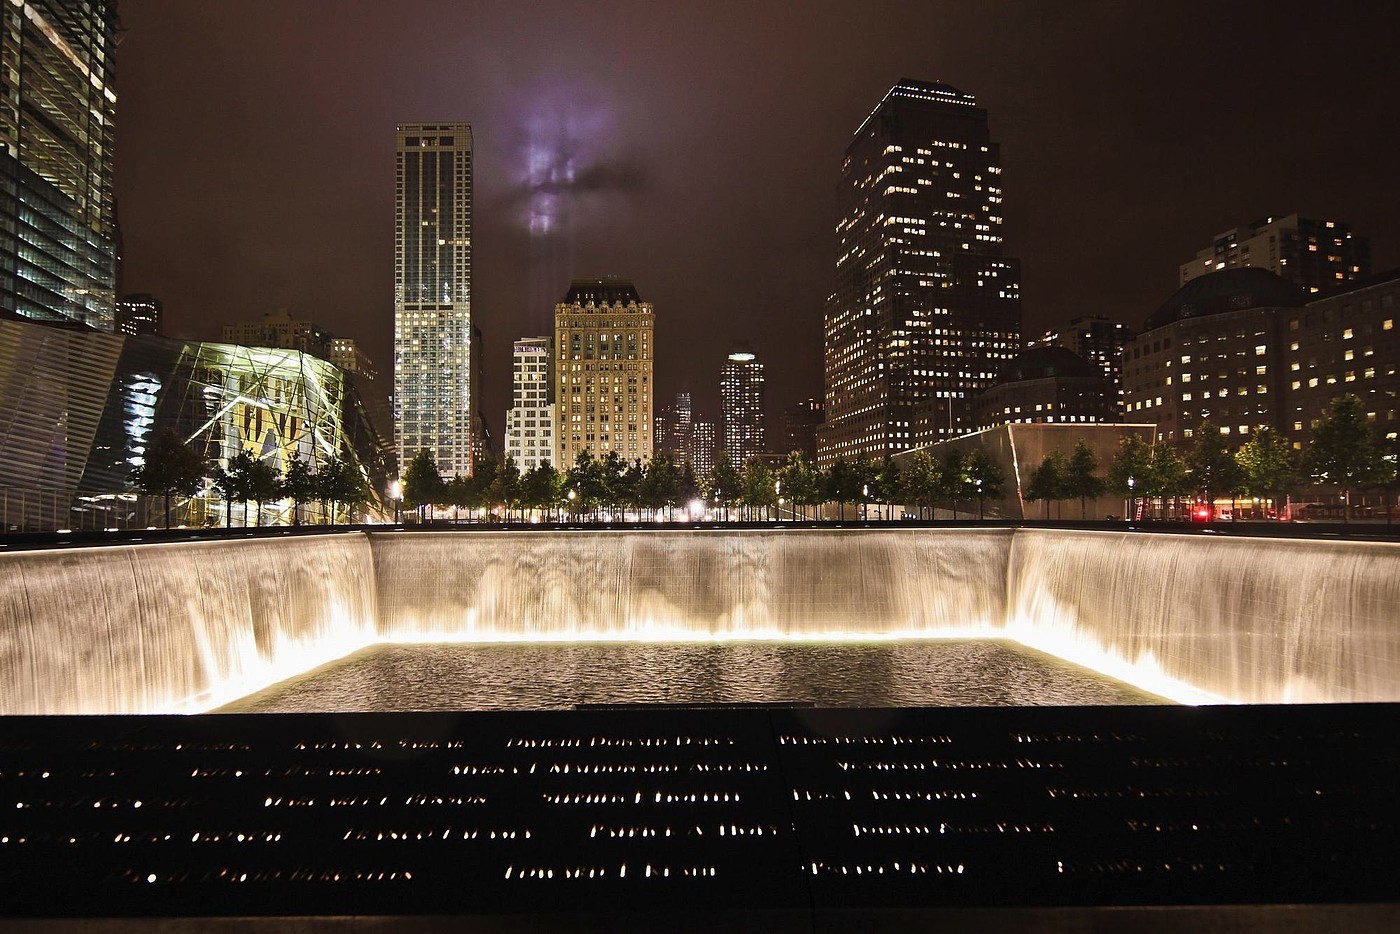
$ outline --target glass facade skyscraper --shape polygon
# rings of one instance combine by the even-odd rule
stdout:
[[[987,114],[973,96],[947,85],[905,80],[894,86],[857,130],[844,155],[838,195],[836,283],[824,316],[825,424],[819,431],[819,461],[825,465],[862,454],[877,460],[890,453],[934,442],[972,430],[971,397],[990,383],[1020,348],[1019,260],[1003,255],[1001,167],[998,145],[990,139]]]
[[[396,439],[402,471],[420,450],[430,450],[444,476],[468,475],[473,467],[473,418],[477,389],[473,384],[471,293],[472,146],[471,127],[465,123],[403,124],[397,127],[395,210],[394,347],[394,410]]]
[[[0,175],[0,314],[39,321],[80,322],[100,330],[113,331],[115,314],[115,225],[113,179],[113,129],[116,101],[113,79],[113,56],[117,18],[115,2],[108,0],[9,0],[0,6],[0,135],[3,139]]]

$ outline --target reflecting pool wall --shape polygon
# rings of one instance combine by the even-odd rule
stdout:
[[[374,641],[375,595],[369,542],[362,533],[267,540],[139,545],[0,554],[0,713],[135,713],[204,710],[360,648]]]
[[[379,598],[379,626],[385,640],[402,641],[753,638],[826,638],[855,633],[880,636],[983,633],[1006,617],[1005,585],[1012,529],[938,531],[833,530],[630,532],[503,532],[486,536],[415,533],[371,536]]]
[[[0,714],[203,711],[376,642],[720,639],[810,639],[996,636],[1016,640],[1171,698],[1189,702],[1400,701],[1400,545],[1038,529],[795,530],[367,533],[221,542],[183,543],[0,554]]]

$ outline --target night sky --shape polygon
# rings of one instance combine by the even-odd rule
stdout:
[[[1007,253],[1020,257],[1026,335],[1081,314],[1109,314],[1135,327],[1175,289],[1177,267],[1224,229],[1292,211],[1346,221],[1372,240],[1374,270],[1400,266],[1400,163],[1395,114],[1400,102],[1400,3],[966,2],[725,3],[396,0],[121,0],[125,33],[118,52],[117,190],[125,251],[124,290],[162,297],[172,336],[217,339],[219,325],[283,308],[364,343],[388,385],[392,368],[392,237],[394,124],[405,121],[467,120],[475,138],[474,315],[486,338],[485,413],[497,439],[504,429],[512,339],[552,331],[552,308],[573,276],[628,275],[657,310],[657,405],[688,389],[702,414],[718,416],[718,368],[734,342],[745,342],[767,363],[770,419],[797,399],[821,394],[821,313],[834,273],[835,184],[849,136],[898,78],[944,81],[976,95],[1003,150]]]

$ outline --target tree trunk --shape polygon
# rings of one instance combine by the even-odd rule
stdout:
[[[165,529],[170,529],[170,494],[167,490],[164,494]]]

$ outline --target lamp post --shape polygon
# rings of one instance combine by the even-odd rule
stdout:
[[[1127,484],[1129,489],[1129,499],[1128,522],[1134,521],[1135,517],[1135,477],[1129,476],[1127,480]]]
[[[862,521],[868,521],[868,503],[869,489],[868,484],[862,484],[861,517]]]
[[[781,495],[781,480],[775,480],[775,494],[776,504],[775,509],[778,521],[781,521],[781,508],[783,501]]]
[[[401,524],[402,486],[401,481],[396,478],[390,482],[389,490],[389,494],[394,503],[394,519],[395,525]]]
[[[983,521],[984,517],[984,502],[982,493],[983,485],[983,478],[977,478],[976,481],[977,493],[979,508],[979,521]]]

